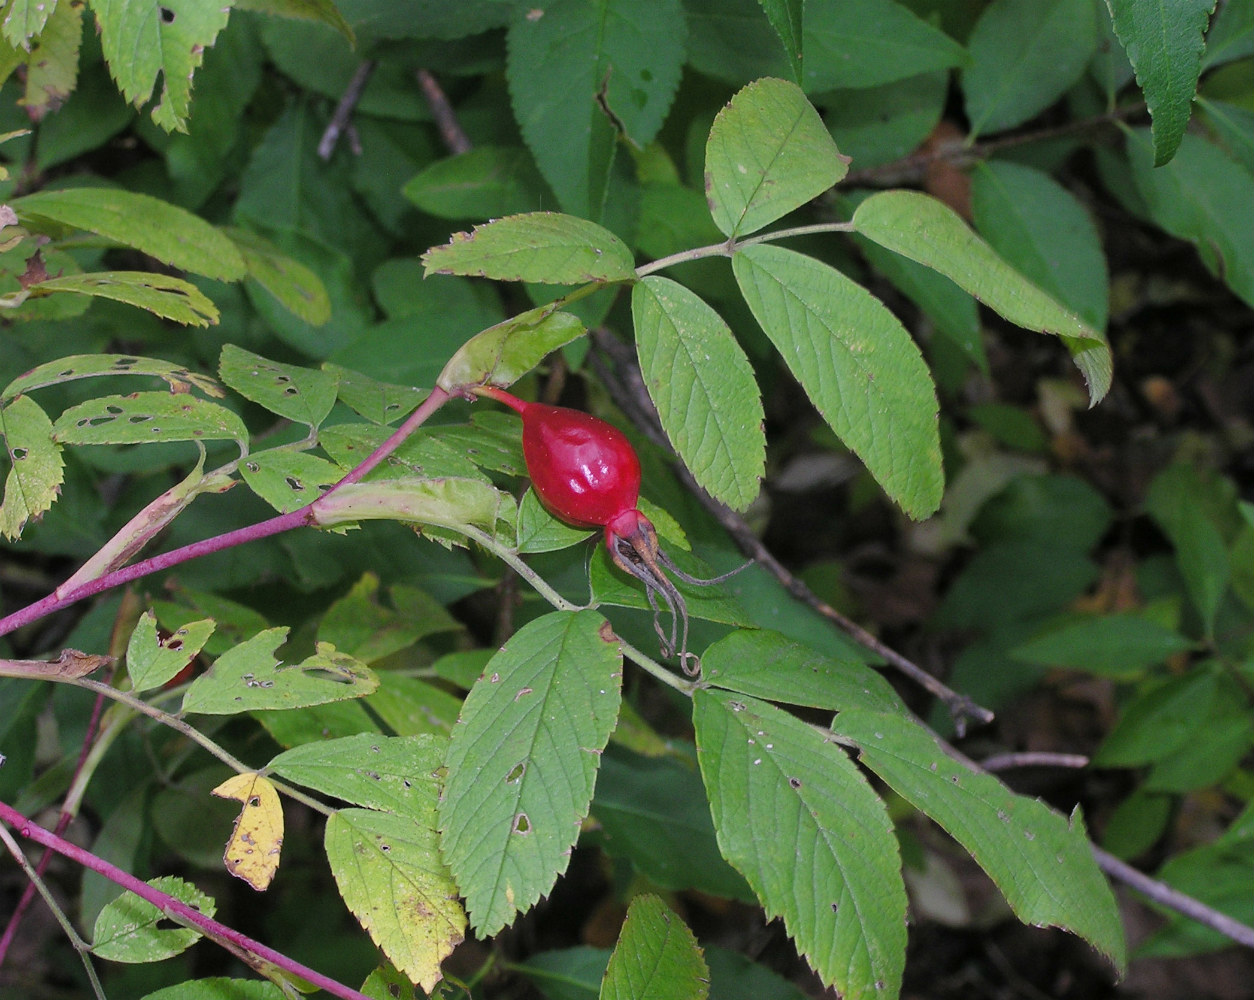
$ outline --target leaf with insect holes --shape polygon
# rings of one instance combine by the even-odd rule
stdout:
[[[31,287],[31,297],[63,292],[118,301],[141,308],[163,318],[187,325],[204,327],[216,323],[220,317],[217,308],[195,285],[182,279],[152,272],[117,271],[67,275],[49,279]]]
[[[872,293],[825,263],[784,248],[759,244],[738,249],[732,258],[736,280],[754,316],[831,428],[862,461],[883,490],[913,518],[927,517],[938,508],[944,488],[935,389],[919,349],[896,317]]]
[[[282,514],[303,507],[317,499],[347,473],[347,469],[314,455],[285,448],[277,448],[251,454],[240,464],[239,472],[251,490]]]
[[[148,963],[175,956],[186,950],[202,936],[200,930],[184,927],[169,927],[166,915],[154,904],[132,893],[123,892],[101,910],[94,923],[92,953],[109,961],[132,963]],[[217,910],[214,901],[195,886],[177,877],[166,876],[149,880],[146,884],[193,907],[207,917],[212,917]]]
[[[331,305],[327,289],[317,274],[294,259],[278,250],[271,242],[252,232],[241,228],[229,228],[224,231],[242,255],[249,277],[255,281],[291,313],[310,324],[321,325],[331,319]]]
[[[852,219],[855,231],[888,249],[940,272],[1012,323],[1030,330],[1056,334],[1062,339],[1087,382],[1091,405],[1101,400],[1109,389],[1112,376],[1112,356],[1102,334],[1048,295],[1004,261],[989,245],[979,238],[954,211],[936,199],[919,192],[896,190],[874,194],[859,205]]]
[[[618,642],[602,615],[586,610],[548,614],[523,626],[492,659],[466,699],[445,759],[449,777],[439,806],[443,853],[466,899],[472,924],[480,935],[492,935],[546,894],[567,866],[583,819],[587,816],[600,757],[618,716],[622,670]]]
[[[607,965],[599,1000],[706,1000],[710,990],[709,971],[695,937],[679,916],[655,894],[640,894],[631,901],[619,938]]]
[[[38,122],[48,113],[60,107],[75,89],[79,67],[79,50],[83,32],[83,4],[69,0],[57,4],[27,0],[16,0],[10,6],[4,20],[4,36],[25,59],[24,97],[20,102],[32,122]]]
[[[340,401],[371,422],[380,425],[387,425],[408,414],[419,405],[426,393],[423,389],[383,382],[326,361],[322,368],[337,379],[337,392]]]
[[[155,376],[164,380],[174,393],[185,392],[194,387],[208,395],[220,397],[225,393],[213,378],[163,360],[129,355],[99,354],[69,356],[37,366],[10,382],[0,395],[0,400],[41,387],[66,383],[84,378],[106,376],[139,375]]]
[[[834,987],[848,1000],[879,1000],[899,994],[906,949],[906,898],[898,844],[884,803],[844,750],[815,729],[771,704],[740,695],[700,689],[694,692],[694,719],[699,762],[722,854],[743,874],[763,904],[768,918],[783,917],[785,928],[825,984]]]
[[[476,276],[506,281],[521,281],[555,284],[628,281],[634,277],[634,262],[630,249],[612,232],[592,222],[569,215],[550,212],[536,212],[499,219],[475,227],[471,234],[455,233],[449,243],[431,248],[422,257],[426,275],[447,274]]]
[[[18,538],[28,522],[41,516],[56,501],[64,476],[64,461],[60,448],[53,439],[54,426],[42,409],[27,396],[17,396],[0,409],[0,434],[4,439],[10,466],[5,482],[3,499],[0,503],[0,535],[11,540]]]
[[[350,910],[391,962],[424,990],[430,994],[442,977],[440,964],[465,937],[466,915],[458,899],[458,889],[441,857],[439,837],[434,823],[439,789],[433,781],[418,785],[424,790],[421,821],[402,815],[353,808],[338,810],[327,821],[323,845],[340,893]]]
[[[138,693],[161,686],[172,678],[199,654],[216,627],[212,619],[204,619],[181,626],[164,638],[159,635],[154,614],[147,610],[140,618],[129,639],[126,654],[126,668],[134,691]]]
[[[1121,974],[1126,964],[1124,933],[1114,897],[1096,862],[1078,811],[1068,820],[1039,801],[1013,793],[992,776],[971,771],[945,753],[934,735],[904,716],[856,709],[837,714],[832,730],[858,743],[862,762],[915,807],[921,810],[954,837],[995,881],[1020,921],[1037,926],[1057,926],[1080,936],[1109,958]]]
[[[722,318],[694,292],[667,278],[650,275],[632,289],[632,311],[642,376],[667,436],[700,485],[716,499],[737,510],[744,510],[758,495],[765,466],[764,414],[760,395],[749,360]]]
[[[144,392],[123,396],[119,395],[102,397],[86,401],[63,412],[53,426],[54,438],[58,443],[76,445],[131,444],[183,441],[235,440],[244,451],[248,440],[247,430],[238,416],[223,406],[182,393]]]
[[[317,643],[316,652],[300,663],[286,664],[277,660],[273,653],[287,640],[288,628],[266,629],[221,655],[208,671],[193,682],[183,698],[182,712],[202,714],[235,714],[246,711],[289,709],[359,698],[371,693],[378,687],[378,679],[370,668],[327,643]]]
[[[847,172],[849,160],[841,155],[817,112],[794,83],[768,78],[757,81],[740,90],[714,120],[706,145],[705,188],[714,222],[725,235],[738,237],[753,233],[818,196],[841,180]]]
[[[240,280],[247,273],[244,260],[233,242],[217,228],[183,208],[144,194],[113,188],[81,187],[41,191],[10,200],[9,204],[27,227],[43,230],[50,225],[88,231],[121,245],[135,248],[169,266],[224,281]]]
[[[450,359],[437,379],[437,386],[453,394],[469,387],[487,384],[506,387],[534,368],[551,352],[583,335],[585,331],[583,323],[572,313],[554,311],[548,305],[527,311],[478,333],[465,343]]]
[[[219,365],[219,375],[223,382],[246,398],[281,417],[315,428],[327,417],[336,401],[337,385],[335,376],[329,372],[274,362],[228,343],[222,348]]]
[[[55,10],[57,4],[42,0],[12,0],[4,14],[2,31],[4,39],[14,48],[28,48],[31,40],[39,35]]]
[[[283,813],[278,794],[272,782],[262,775],[251,772],[233,775],[211,791],[214,796],[237,800],[243,804],[222,857],[227,870],[258,891],[264,891],[270,884],[278,870],[284,833]]]

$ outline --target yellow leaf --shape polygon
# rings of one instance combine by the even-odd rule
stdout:
[[[266,890],[277,871],[283,839],[283,817],[280,801],[274,786],[267,778],[255,773],[234,775],[212,791],[215,796],[241,801],[243,806],[225,850],[223,859],[227,869],[259,891]]]

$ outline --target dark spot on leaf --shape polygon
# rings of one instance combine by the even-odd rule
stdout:
[[[831,911],[834,913],[838,912],[839,908],[839,902],[833,902],[829,905],[831,906]]]
[[[790,787],[795,790],[801,788],[802,782],[798,778],[794,777],[790,777],[789,780]]]
[[[303,491],[305,488],[298,478],[291,476],[285,477],[285,481],[290,489],[294,491]]]
[[[246,468],[251,472],[255,473],[259,471],[259,465],[254,462],[246,463]]]
[[[254,796],[250,797],[248,801],[248,805],[255,808],[260,806],[260,801],[259,796]]]
[[[160,8],[161,21],[166,24],[172,24],[175,19],[175,15],[174,11],[165,7]]]
[[[617,638],[613,631],[612,627],[608,621],[603,621],[598,630],[598,635],[601,640],[607,642],[616,642]]]

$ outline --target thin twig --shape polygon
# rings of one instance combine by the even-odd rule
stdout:
[[[963,694],[954,691],[910,660],[889,647],[865,629],[823,601],[777,559],[738,514],[709,497],[681,463],[676,463],[677,474],[686,487],[735,539],[743,552],[766,569],[797,599],[803,602],[941,700],[951,712],[958,735],[964,734],[968,720],[984,725],[991,722],[994,714]],[[598,349],[614,361],[619,378],[603,368],[597,371],[617,402],[652,439],[665,446],[666,442],[658,426],[656,416],[630,351],[607,331],[594,329],[591,335]]]
[[[469,152],[474,146],[462,128],[455,112],[443,90],[432,74],[427,69],[418,69],[416,75],[445,145],[452,154],[459,155]]]
[[[1047,767],[1081,769],[1088,766],[1089,759],[1086,755],[1048,752],[1019,752],[999,754],[989,757],[980,762],[980,767],[986,771],[995,772],[1025,767]]]
[[[365,60],[359,65],[339,101],[335,111],[320,140],[317,149],[318,154],[324,161],[330,159],[342,134],[348,133],[353,142],[353,152],[359,155],[361,151],[353,136],[352,116],[376,65],[375,60]]]

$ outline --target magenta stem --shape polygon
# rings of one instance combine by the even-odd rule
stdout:
[[[313,524],[313,506],[345,485],[356,483],[376,467],[434,412],[452,397],[437,386],[396,431],[377,449],[315,501],[301,508],[258,523],[184,546],[118,569],[63,592],[59,589],[36,602],[0,619],[0,637],[78,601],[201,556],[212,554],[234,546],[272,536],[295,528]]]
[[[154,905],[165,914],[176,917],[183,923],[196,927],[212,938],[226,942],[239,950],[256,956],[344,1000],[369,1000],[365,995],[323,975],[213,919],[180,900],[145,883],[130,874],[30,821],[4,802],[0,800],[0,820],[8,824],[22,836],[51,849],[112,881]]]

